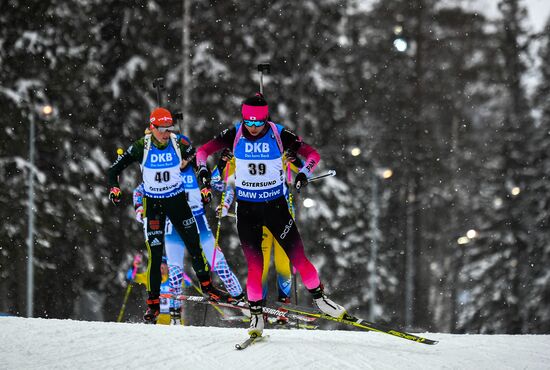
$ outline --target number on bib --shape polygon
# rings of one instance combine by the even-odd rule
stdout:
[[[248,167],[249,169],[249,173],[252,175],[264,175],[266,172],[266,167],[265,163],[259,163],[257,164],[253,163],[249,163]]]
[[[167,182],[170,180],[170,173],[169,171],[160,172],[160,171],[155,173],[155,181],[160,182],[158,183]]]

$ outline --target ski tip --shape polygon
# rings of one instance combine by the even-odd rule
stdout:
[[[430,345],[434,345],[439,343],[439,341],[435,340],[428,339],[426,338],[422,338],[422,341],[419,341],[419,343]]]
[[[254,343],[265,339],[269,337],[269,335],[264,335],[266,336],[260,335],[252,335],[242,343],[237,343],[234,347],[238,350],[242,350],[247,348]]]

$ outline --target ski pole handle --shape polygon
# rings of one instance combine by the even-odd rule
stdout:
[[[313,177],[308,179],[308,182],[316,181],[327,177],[332,177],[336,175],[336,171],[334,170],[330,170],[325,173],[325,174]]]

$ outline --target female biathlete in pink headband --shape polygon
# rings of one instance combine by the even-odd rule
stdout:
[[[264,324],[262,312],[262,274],[263,270],[262,239],[262,229],[264,225],[270,230],[289,258],[293,266],[298,270],[306,287],[311,293],[316,304],[323,313],[335,317],[341,317],[346,313],[345,309],[325,296],[317,270],[305,256],[303,243],[293,218],[290,213],[283,189],[285,179],[282,157],[287,149],[305,158],[304,166],[295,178],[295,187],[298,191],[308,183],[307,179],[319,162],[320,157],[317,151],[290,131],[268,120],[268,105],[262,95],[258,94],[243,101],[241,112],[243,121],[236,124],[233,128],[227,129],[198,149],[196,158],[199,167],[198,178],[204,185],[203,193],[208,191],[211,176],[206,164],[207,158],[212,154],[228,147],[233,151],[236,165],[235,178],[237,205],[237,227],[242,248],[248,264],[247,294],[252,316],[248,333],[252,336],[262,336]]]

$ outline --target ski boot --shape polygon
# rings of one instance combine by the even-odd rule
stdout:
[[[324,293],[324,289],[322,283],[316,288],[309,291],[313,294],[313,299],[318,308],[325,314],[335,318],[342,318],[347,313],[345,308],[337,304],[328,298]]]
[[[182,307],[177,308],[175,307],[171,307],[170,310],[170,324],[173,325],[183,325],[183,312]]]
[[[201,282],[201,289],[203,293],[207,295],[210,300],[214,302],[220,302],[225,303],[229,302],[230,297],[229,293],[226,292],[217,288],[213,285],[211,280],[207,280],[209,281],[205,281]]]
[[[246,304],[246,298],[244,292],[242,292],[238,295],[234,297],[232,296],[231,295],[228,299],[228,303],[230,303],[234,305],[239,306],[243,304]]]
[[[247,301],[244,292],[242,292],[238,295],[233,297],[234,296],[230,296],[228,299],[228,303],[232,304],[232,305],[243,308],[243,307],[247,307]]]
[[[248,303],[245,296],[244,292],[241,292],[240,294],[234,297],[229,297],[228,302],[233,305],[239,308],[245,316],[250,317],[250,311],[248,307]]]
[[[160,314],[160,298],[159,300],[158,294],[155,298],[155,296],[149,296],[149,299],[146,300],[148,307],[143,317],[143,319],[145,324],[156,324],[157,321]]]
[[[264,317],[262,308],[260,300],[256,302],[250,302],[250,314],[251,312],[250,325],[248,331],[249,337],[258,337],[262,336],[264,327]]]

